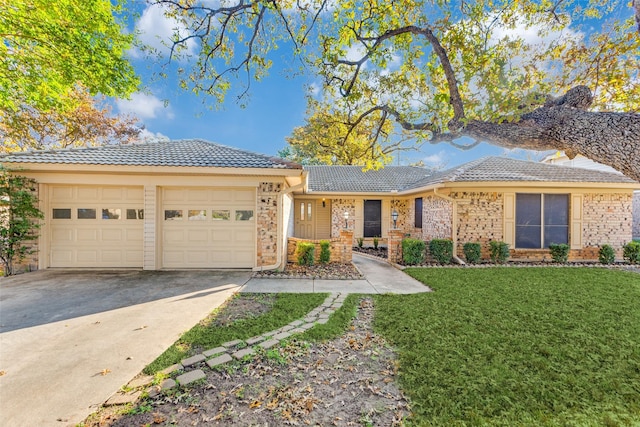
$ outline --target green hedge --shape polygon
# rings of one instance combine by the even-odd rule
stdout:
[[[441,264],[446,264],[450,263],[453,256],[453,242],[448,239],[434,239],[429,242],[429,249],[430,253],[437,262]]]
[[[492,262],[497,263],[502,263],[506,262],[510,255],[509,246],[507,243],[500,241],[490,241],[490,258]]]
[[[549,248],[553,261],[557,263],[567,263],[568,259],[569,250],[570,248],[568,244],[560,244],[550,243]]]
[[[480,261],[481,255],[481,244],[477,242],[468,242],[463,245],[463,250],[465,257],[466,261],[471,264],[474,264]]]
[[[611,264],[615,262],[615,252],[613,248],[609,245],[608,244],[604,244],[599,250],[599,262],[603,264]]]
[[[329,263],[331,254],[330,247],[330,241],[326,240],[321,240],[320,243],[320,249],[321,247],[319,259],[320,264],[324,264]]]
[[[632,241],[627,244],[623,246],[623,256],[625,260],[632,264],[636,264],[640,263],[640,242]]]
[[[305,242],[298,242],[296,252],[297,260],[299,265],[307,265],[309,266],[314,264],[315,246],[313,243]]]
[[[406,265],[417,265],[422,263],[424,259],[426,244],[423,240],[408,238],[402,240],[402,253],[403,263]]]

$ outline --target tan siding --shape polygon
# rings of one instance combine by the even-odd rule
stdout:
[[[331,204],[332,204],[330,199],[326,199],[324,208],[322,205],[322,200],[318,200],[316,203],[316,239],[331,239]]]

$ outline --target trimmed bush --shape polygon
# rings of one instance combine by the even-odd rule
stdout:
[[[330,241],[326,240],[321,240],[320,243],[320,249],[321,247],[319,258],[319,262],[320,264],[324,264],[329,263],[331,254],[330,247]]]
[[[406,265],[417,265],[422,263],[424,259],[426,244],[423,240],[408,238],[402,240],[402,253],[403,263]]]
[[[430,253],[437,262],[441,264],[447,264],[451,261],[453,254],[453,242],[448,239],[434,239],[429,242],[429,249]]]
[[[297,245],[296,253],[298,265],[306,265],[310,266],[314,264],[315,245],[313,243],[305,242],[298,242]]]
[[[463,250],[466,261],[471,264],[475,264],[480,260],[481,256],[481,244],[476,242],[468,242],[463,245]]]
[[[509,245],[507,243],[500,241],[490,241],[490,258],[492,262],[497,263],[502,263],[506,262],[510,255],[509,249]]]
[[[615,262],[615,252],[613,248],[609,245],[605,244],[600,247],[599,252],[599,262],[603,264],[611,264]]]
[[[379,243],[379,239],[378,237],[374,237],[373,240],[373,245],[375,250],[379,249],[378,248]]]
[[[569,250],[570,248],[568,244],[560,244],[550,243],[549,248],[553,261],[557,263],[566,263],[568,259]]]
[[[625,260],[632,264],[636,264],[640,263],[640,242],[636,241],[632,241],[627,244],[623,246],[623,256]]]

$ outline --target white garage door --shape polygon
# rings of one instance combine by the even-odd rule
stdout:
[[[50,242],[50,267],[142,267],[143,251],[143,189],[138,187],[68,186],[51,186],[49,193],[50,206],[49,221],[51,231]]]
[[[161,214],[162,226],[163,268],[252,268],[255,263],[256,241],[256,227],[254,215],[256,202],[256,188],[162,188],[162,209]]]

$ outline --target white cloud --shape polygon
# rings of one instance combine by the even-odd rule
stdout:
[[[151,119],[156,118],[161,115],[168,119],[173,119],[174,115],[170,108],[165,107],[165,103],[155,96],[138,92],[131,95],[131,99],[118,99],[116,102],[118,109],[121,113],[130,113],[141,119]]]
[[[422,158],[422,160],[426,166],[437,168],[442,167],[447,164],[447,154],[444,150],[440,150],[438,153],[432,154]]]
[[[135,29],[138,34],[140,39],[143,44],[156,50],[163,55],[168,55],[173,40],[177,38],[183,37],[188,33],[185,25],[174,18],[166,16],[166,7],[156,4],[147,7],[143,12],[136,24]],[[193,54],[197,48],[197,44],[194,39],[189,39],[183,46],[187,48],[185,54]],[[134,56],[139,56],[139,52],[132,52]]]
[[[140,133],[138,137],[140,141],[145,142],[167,141],[171,139],[167,136],[159,132],[154,133],[145,128]]]

